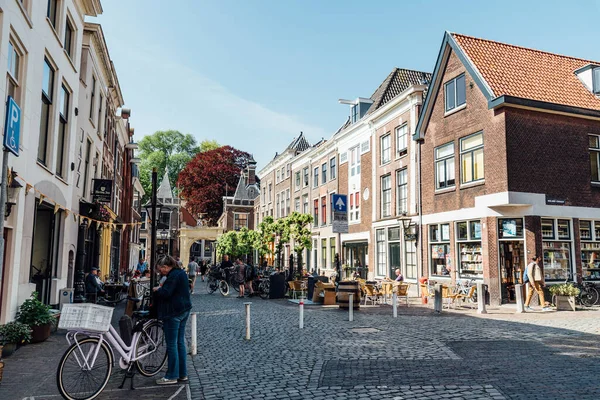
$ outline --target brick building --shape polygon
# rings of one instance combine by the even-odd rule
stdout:
[[[467,278],[482,280],[489,286],[492,304],[514,301],[514,284],[518,282],[527,260],[536,254],[543,256],[543,270],[547,283],[565,281],[573,273],[581,274],[584,279],[600,279],[600,204],[599,158],[600,152],[600,63],[446,32],[438,58],[430,88],[414,137],[419,144],[421,160],[422,226],[421,254],[423,261],[422,274],[443,282]]]

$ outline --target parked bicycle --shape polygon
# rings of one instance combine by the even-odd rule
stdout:
[[[265,299],[269,298],[270,285],[270,281],[268,277],[262,276],[260,276],[255,279],[252,281],[254,293],[260,295],[261,299]]]
[[[206,278],[207,290],[210,295],[218,289],[222,295],[225,296],[229,295],[229,285],[227,281],[227,275],[225,271],[221,269],[219,264],[212,266],[210,266],[207,279]]]
[[[131,341],[121,337],[111,325],[112,308],[89,304],[66,304],[63,308],[58,328],[68,329],[66,336],[69,346],[60,360],[57,371],[57,384],[60,394],[67,400],[90,400],[96,398],[105,388],[110,378],[116,355],[120,356],[118,362],[119,367],[127,372],[120,387],[128,377],[132,379],[131,384],[133,388],[133,374],[136,369],[144,376],[149,377],[156,375],[165,365],[167,356],[162,324],[159,320],[147,318],[147,312],[143,312],[140,320],[133,326]]]
[[[599,303],[600,299],[600,293],[593,282],[585,281],[581,283],[578,281],[573,282],[572,279],[573,275],[569,273],[564,283],[571,283],[580,290],[579,294],[575,296],[575,300],[577,305],[581,305],[586,307],[590,307],[595,305]],[[556,305],[556,295],[552,295],[552,303]]]

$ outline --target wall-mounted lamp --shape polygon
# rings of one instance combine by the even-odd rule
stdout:
[[[8,218],[10,215],[12,210],[12,206],[16,205],[18,198],[19,191],[22,186],[16,179],[12,179],[11,185],[7,187],[7,198],[4,218]]]
[[[404,236],[405,240],[410,241],[417,241],[418,235],[416,228],[417,224],[413,222],[412,218],[406,216],[406,212],[402,212],[403,218],[398,218],[398,221],[401,223],[404,230]]]

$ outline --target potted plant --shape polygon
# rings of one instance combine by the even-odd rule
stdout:
[[[54,317],[50,311],[50,307],[42,303],[38,298],[38,292],[33,292],[30,298],[24,301],[20,307],[16,317],[17,321],[27,325],[32,329],[32,344],[46,340],[50,336],[52,324],[54,321]]]
[[[570,311],[568,310],[576,311],[575,302],[575,296],[579,295],[580,291],[578,288],[571,283],[567,283],[565,284],[561,284],[553,285],[549,287],[549,291],[553,294],[556,299],[556,305],[557,311],[563,310]]]
[[[31,339],[31,329],[28,325],[15,321],[0,326],[0,347],[2,347],[2,357],[9,357],[16,349],[17,345],[28,343]]]

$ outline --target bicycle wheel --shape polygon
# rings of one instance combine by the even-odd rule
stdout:
[[[64,398],[70,400],[90,400],[95,398],[102,392],[109,380],[111,374],[113,362],[112,353],[105,342],[99,343],[99,338],[87,338],[72,344],[66,351],[59,362],[57,373],[57,384],[59,391]],[[101,346],[97,354],[94,364],[90,367],[86,366],[85,359],[91,363],[98,345]]]
[[[270,285],[269,281],[263,281],[259,286],[259,291],[261,299],[265,299],[269,298]]]
[[[209,294],[211,294],[215,292],[218,288],[219,285],[218,284],[217,280],[213,277],[209,277],[207,280],[207,290]]]
[[[228,296],[229,294],[229,287],[228,283],[224,280],[220,280],[218,285],[220,293],[224,296]]]
[[[586,288],[582,289],[579,297],[582,304],[583,305],[587,307],[591,307],[597,303],[599,298],[599,294],[596,288],[592,287],[584,287]]]
[[[145,324],[137,341],[136,346],[137,351],[136,356],[138,357],[143,354],[150,353],[135,362],[138,370],[143,376],[150,377],[156,375],[165,366],[167,359],[167,351],[162,324],[162,322],[155,320],[151,320]]]

